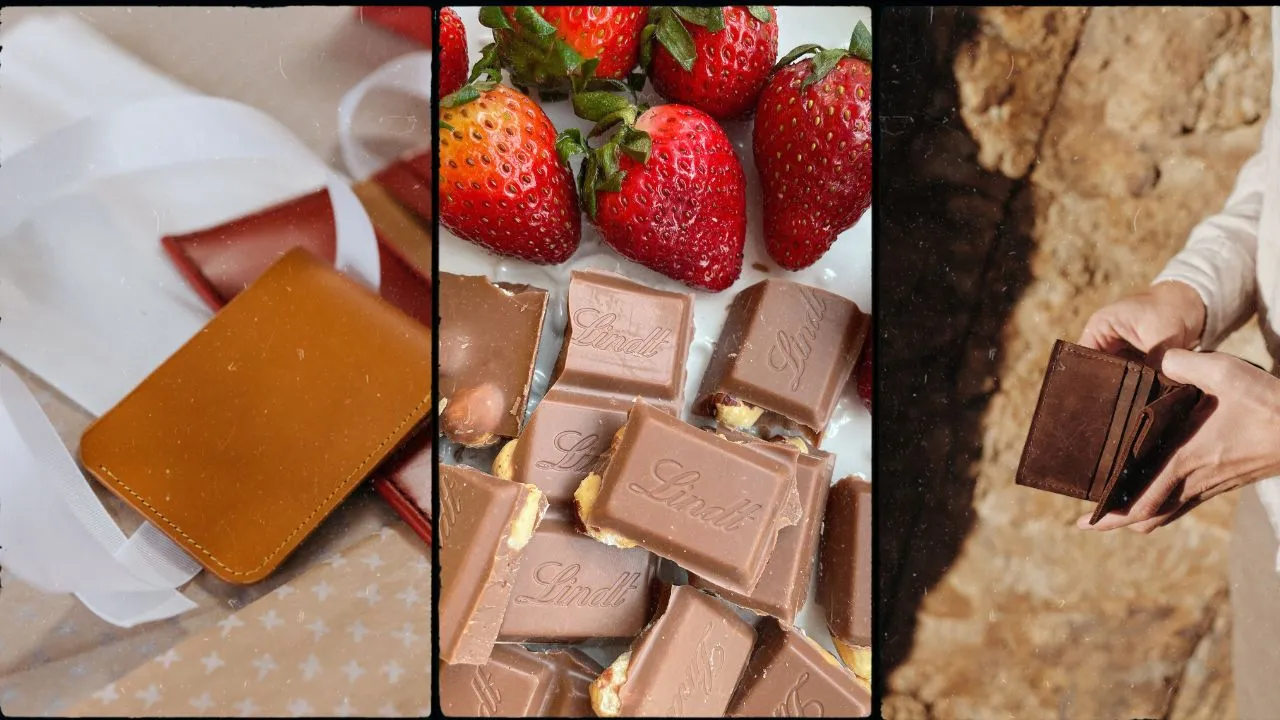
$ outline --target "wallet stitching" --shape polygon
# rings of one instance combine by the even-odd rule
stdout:
[[[104,465],[98,467],[166,524],[218,566],[232,575],[240,576],[253,574],[265,567],[301,532],[330,501],[347,487],[351,480],[364,470],[372,459],[416,417],[425,405],[430,404],[431,396],[428,395],[397,425],[395,429],[378,444],[342,482],[312,510],[310,514],[273,550],[254,568],[247,570],[235,570],[221,561],[201,544],[197,542],[157,508],[136,492]]]
[[[1050,358],[1049,370],[1042,388],[1041,396],[1037,404],[1036,412],[1033,416],[1033,420],[1028,442],[1030,442],[1030,437],[1035,435],[1039,422],[1039,407],[1044,397],[1050,393],[1050,387],[1058,384],[1059,378],[1055,373],[1051,372],[1053,367],[1057,362],[1060,354],[1066,354],[1075,352],[1074,347],[1063,342],[1060,348],[1056,347]],[[1087,500],[1087,494],[1084,498],[1079,497],[1077,488],[1060,483],[1048,478],[1037,478],[1036,486],[1078,499]],[[1084,353],[1076,353],[1087,357]]]

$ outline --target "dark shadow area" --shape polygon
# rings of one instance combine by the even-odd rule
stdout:
[[[878,32],[883,52],[878,59],[880,149],[877,250],[879,354],[876,508],[879,545],[877,681],[883,684],[911,651],[921,602],[954,561],[973,523],[974,467],[982,452],[982,419],[989,398],[997,389],[996,371],[1001,362],[1000,332],[1028,282],[1032,201],[1026,183],[983,170],[976,162],[977,147],[958,114],[957,90],[952,68],[955,55],[976,30],[975,19],[964,9],[896,8],[883,11]]]

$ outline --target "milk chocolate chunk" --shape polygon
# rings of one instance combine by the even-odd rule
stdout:
[[[869,678],[870,674],[872,501],[870,483],[847,476],[832,486],[827,501],[820,553],[817,602],[824,608],[828,625],[842,658],[860,677]]]
[[[440,277],[440,429],[447,437],[470,447],[480,447],[497,442],[500,437],[516,437],[523,426],[548,297],[547,291],[525,285],[496,284],[481,276],[464,276],[441,272]]]
[[[828,423],[859,356],[867,333],[868,318],[852,301],[829,292],[790,281],[769,279],[748,287],[734,298],[719,340],[701,384],[694,410],[699,414],[716,418],[727,426],[743,429],[764,421],[789,420],[812,434],[820,434]]]
[[[443,465],[439,469],[440,599],[438,603],[441,659],[451,664],[483,664],[488,660],[503,621],[524,551],[547,508],[546,501],[537,487],[499,479],[468,467]]]
[[[542,489],[551,504],[568,506],[579,483],[591,472],[598,470],[602,457],[608,449],[613,436],[625,421],[632,402],[613,397],[553,387],[539,403],[515,446],[512,462],[512,479],[533,484]]]
[[[626,651],[591,684],[591,703],[597,715],[605,717],[630,716],[704,717],[724,715],[750,654],[756,631],[723,602],[689,586],[670,588],[669,597],[661,614]]]
[[[783,528],[779,533],[778,540],[761,579],[752,593],[744,594],[722,588],[696,575],[689,576],[691,584],[758,613],[774,616],[787,626],[793,625],[797,614],[806,601],[835,460],[833,455],[812,449],[809,454],[799,455],[796,480],[800,499],[801,517],[798,526]]]
[[[572,649],[542,652],[532,651],[517,645],[502,645],[495,648],[488,662],[482,665],[452,665],[441,662],[439,671],[441,708],[446,715],[465,717],[582,717],[590,714],[589,685],[601,670],[600,666],[581,652]]]
[[[553,642],[573,643],[595,640],[630,639],[636,636],[648,622],[653,604],[658,558],[641,548],[621,549],[602,544],[578,532],[571,515],[557,513],[553,510],[544,519],[527,546],[498,639],[502,642]]]
[[[759,638],[728,711],[730,717],[865,717],[870,715],[871,697],[868,688],[829,653],[798,630],[784,628],[775,619],[766,619],[756,628]]]
[[[728,589],[750,594],[762,575],[777,540],[779,529],[795,523],[795,516],[786,512],[795,500],[794,464],[697,428],[642,402],[637,402],[611,446],[607,465],[600,474],[591,473],[574,493],[579,515],[589,535],[599,540],[622,547],[638,545]]]
[[[628,403],[639,397],[671,413],[678,413],[682,409],[688,354],[693,335],[693,299],[691,294],[653,289],[614,274],[595,271],[573,271],[568,292],[568,319],[564,344],[552,379],[555,384],[619,397]]]

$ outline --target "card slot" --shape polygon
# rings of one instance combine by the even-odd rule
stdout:
[[[1127,425],[1129,416],[1136,402],[1140,373],[1134,372],[1132,367],[1126,366],[1124,375],[1117,387],[1117,392],[1113,402],[1114,409],[1105,442],[1102,448],[1095,466],[1087,495],[1088,500],[1096,501],[1100,499],[1105,488],[1105,481],[1110,475],[1118,456],[1124,430]]]
[[[1128,499],[1118,492],[1121,488],[1121,482],[1131,465],[1133,447],[1143,423],[1144,415],[1141,411],[1146,405],[1135,403],[1133,407],[1138,411],[1130,413],[1131,417],[1127,423],[1119,454],[1118,460],[1113,466],[1101,497],[1089,523],[1094,525],[1106,514],[1124,505]],[[1156,383],[1156,371],[1146,366],[1141,366],[1142,370],[1136,397],[1149,398]]]

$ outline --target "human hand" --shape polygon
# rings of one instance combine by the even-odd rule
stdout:
[[[1146,534],[1172,521],[1209,498],[1280,473],[1280,379],[1231,355],[1171,349],[1164,356],[1161,369],[1170,379],[1199,387],[1206,394],[1193,413],[1194,432],[1171,456],[1149,486],[1125,510],[1109,513],[1090,527],[1087,514],[1076,523],[1082,529],[1108,530],[1123,527]]]
[[[1108,353],[1120,353],[1128,346],[1147,354],[1152,364],[1159,364],[1165,351],[1172,348],[1190,349],[1199,342],[1205,323],[1206,309],[1198,293],[1190,285],[1174,281],[1160,282],[1145,291],[1116,301],[1096,311],[1087,322],[1078,344]]]

